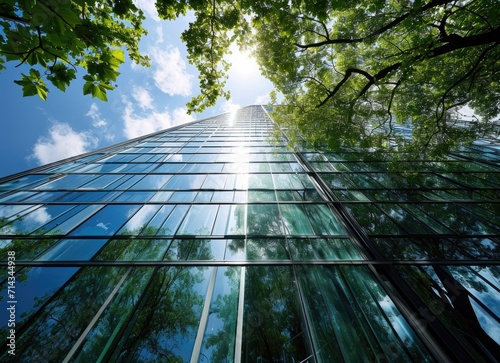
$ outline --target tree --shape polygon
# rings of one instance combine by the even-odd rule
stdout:
[[[398,152],[410,152],[410,157],[419,158],[447,153],[454,146],[492,132],[491,121],[500,113],[500,49],[500,10],[496,0],[366,0],[361,3],[353,0],[288,1],[246,0],[236,2],[225,0],[157,0],[156,5],[160,18],[174,20],[190,11],[195,17],[181,36],[187,47],[189,61],[199,69],[200,93],[188,103],[188,112],[198,112],[214,104],[219,97],[230,97],[224,88],[229,65],[224,57],[234,42],[243,47],[252,45],[264,75],[274,83],[277,93],[282,95],[281,106],[274,109],[274,118],[286,133],[292,145],[300,141],[299,134],[314,145],[355,146],[377,150],[396,144]],[[57,7],[43,2],[18,2],[10,0],[2,5],[0,14],[5,35],[1,40],[0,51],[6,59],[45,67],[48,79],[63,90],[74,76],[74,69],[67,66],[72,60],[87,70],[84,92],[105,99],[106,90],[113,88],[117,66],[124,60],[118,46],[125,45],[134,61],[146,62],[137,51],[137,41],[144,32],[141,26],[142,13],[128,0],[98,2],[81,0],[58,0]],[[33,69],[20,82],[26,95],[38,94],[45,99],[47,89],[37,70]],[[465,127],[457,125],[458,111],[464,105],[470,106],[481,118]],[[398,124],[411,124],[411,135],[399,133]]]
[[[213,95],[225,94],[218,88],[224,84],[220,80],[226,66],[221,54],[228,51],[228,44],[235,40],[241,45],[252,44],[264,75],[274,83],[277,91],[283,95],[282,106],[274,110],[275,119],[285,130],[292,144],[299,141],[298,134],[314,144],[334,146],[354,146],[384,148],[395,141],[414,157],[443,154],[461,142],[469,141],[479,134],[490,133],[489,122],[499,114],[500,86],[499,48],[500,34],[499,9],[495,0],[456,1],[452,0],[366,0],[361,3],[349,0],[329,2],[281,1],[204,2],[185,0],[173,3],[158,1],[159,11],[166,19],[172,19],[189,9],[195,12],[196,19],[182,36],[188,46],[189,58],[201,71],[202,94],[188,105],[191,110],[211,104]],[[457,112],[464,104],[472,107],[482,122],[471,123],[466,127],[456,127]],[[412,142],[397,132],[397,124],[412,123]]]
[[[24,96],[37,95],[46,101],[49,90],[46,80],[50,81],[54,86],[63,91],[76,76],[77,67],[82,67],[86,73],[82,76],[84,80],[83,93],[107,101],[107,91],[115,88],[119,65],[124,62],[123,47],[127,49],[129,57],[138,64],[148,65],[148,58],[139,54],[138,43],[142,35],[146,33],[142,26],[142,22],[145,18],[141,10],[136,7],[131,0],[102,1],[90,0],[31,0],[27,1],[7,0],[0,5],[0,25],[2,29],[0,37],[0,70],[5,68],[5,62],[16,62],[18,66],[25,64],[30,66],[28,74],[22,74],[22,79],[14,82],[22,86]]]

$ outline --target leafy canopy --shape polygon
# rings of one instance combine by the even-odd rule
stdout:
[[[397,143],[399,152],[411,152],[410,157],[441,155],[462,142],[466,142],[492,131],[490,122],[499,114],[500,82],[500,9],[497,0],[365,0],[307,1],[303,0],[251,1],[158,1],[159,12],[167,19],[173,19],[189,10],[194,11],[196,19],[182,35],[188,49],[190,61],[201,71],[202,94],[191,101],[189,110],[198,110],[214,103],[215,96],[226,95],[223,89],[226,66],[223,57],[232,41],[237,41],[241,46],[251,45],[264,75],[274,83],[277,93],[282,95],[281,106],[274,109],[274,117],[292,143],[299,142],[298,134],[313,144],[335,146],[359,146],[378,150]],[[481,121],[457,127],[458,110],[467,104],[481,117]],[[412,134],[398,132],[398,124],[411,124]]]
[[[232,43],[252,47],[264,75],[274,83],[277,92],[282,98],[273,115],[292,143],[299,142],[299,134],[313,144],[335,146],[358,146],[380,149],[396,143],[399,151],[410,151],[415,157],[446,152],[458,144],[490,131],[491,122],[499,113],[500,83],[500,9],[497,0],[338,0],[334,1],[276,0],[243,0],[235,2],[226,0],[156,0],[156,6],[161,18],[171,21],[191,11],[195,18],[181,36],[187,47],[189,61],[199,69],[200,93],[187,104],[189,112],[200,111],[215,104],[219,97],[230,97],[225,85],[229,65],[224,57]],[[141,25],[144,15],[130,0],[31,0],[25,1],[5,0],[0,7],[0,25],[4,28],[0,40],[0,62],[13,61],[30,64],[33,68],[18,81],[25,96],[37,94],[45,100],[48,90],[44,78],[34,66],[42,67],[47,80],[63,91],[75,76],[75,65],[86,69],[84,93],[105,100],[107,91],[113,89],[124,56],[121,49],[125,47],[133,61],[146,65],[147,59],[138,53],[138,41],[145,32]],[[472,108],[482,121],[457,128],[457,110],[466,105]],[[398,124],[409,124],[413,127],[411,137],[398,132]]]

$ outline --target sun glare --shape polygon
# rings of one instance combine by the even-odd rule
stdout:
[[[250,51],[241,51],[238,46],[233,44],[230,48],[231,53],[227,57],[228,62],[232,64],[229,72],[230,76],[233,75],[237,77],[251,77],[260,75],[260,71],[257,63],[254,57],[252,56]]]

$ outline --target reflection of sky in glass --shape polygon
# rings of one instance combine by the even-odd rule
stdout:
[[[140,206],[138,205],[109,205],[104,208],[94,215],[74,231],[70,234],[79,236],[86,235],[107,235],[105,236],[113,235],[132,215]]]
[[[107,241],[107,239],[66,239],[60,241],[48,251],[38,258],[36,260],[45,261],[69,260],[72,261],[86,261],[91,259],[94,255]]]
[[[140,230],[144,227],[160,208],[160,205],[145,205],[122,227],[118,234],[124,233],[125,234],[139,234]]]
[[[219,353],[233,360],[237,303],[242,302],[241,313],[253,303],[266,318],[257,328],[287,338],[292,338],[289,326],[275,329],[295,308],[289,303],[301,293],[296,318],[297,328],[308,328],[295,334],[290,344],[308,337],[320,361],[392,360],[394,351],[402,361],[423,361],[416,335],[380,283],[360,267],[324,267],[331,261],[361,260],[365,257],[361,248],[346,234],[344,222],[326,196],[318,192],[306,164],[300,164],[285,146],[274,146],[265,141],[266,127],[252,121],[251,113],[243,116],[242,129],[229,129],[227,116],[222,122],[203,121],[189,130],[178,129],[149,139],[117,155],[85,163],[67,163],[46,170],[69,173],[65,175],[30,175],[0,185],[0,201],[12,203],[0,205],[0,233],[32,233],[30,237],[0,240],[0,249],[15,249],[20,261],[24,256],[41,261],[95,260],[100,261],[240,261],[244,264],[267,260],[270,267],[245,266],[251,286],[239,300],[240,267],[151,268],[147,277],[139,267],[124,280],[124,284],[103,314],[110,319],[98,321],[86,339],[91,344],[80,349],[78,359],[91,362],[92,348],[121,349],[123,341],[117,341],[142,328],[137,338],[127,341],[128,347],[139,347],[128,360],[161,359],[156,347],[172,349],[183,360],[189,361],[193,342],[198,330],[200,307],[210,307],[199,361],[224,361]],[[369,234],[398,235],[399,239],[378,237],[375,243],[404,257],[418,248],[417,259],[427,256],[425,248],[404,233],[464,234],[456,238],[439,237],[450,249],[485,260],[496,257],[496,202],[474,206],[474,199],[493,200],[497,169],[463,162],[441,163],[440,168],[465,169],[471,173],[429,173],[425,179],[425,190],[408,191],[406,180],[396,173],[382,171],[370,170],[372,162],[360,162],[358,153],[324,154],[310,150],[302,154],[341,201],[356,201],[344,205]],[[500,344],[500,325],[494,314],[500,314],[499,267],[462,267],[449,267],[455,279],[470,292],[470,303],[483,330]],[[44,302],[71,277],[76,269],[24,269],[29,282],[20,281],[21,311],[32,311],[37,296]],[[451,289],[432,266],[417,266],[414,272],[430,285],[414,291],[424,299],[448,299],[450,314],[464,315],[454,303]],[[93,277],[109,290],[117,286],[110,267],[105,267]],[[63,334],[57,342],[51,338],[64,333],[53,326],[45,327],[53,344],[65,344]],[[160,297],[151,282],[164,283],[159,275],[164,272],[169,285]],[[184,336],[178,331],[172,318],[190,320]],[[272,260],[294,260],[295,267],[275,268]],[[277,350],[275,361],[289,359],[285,348]],[[80,324],[80,316],[68,313],[69,323]],[[207,296],[206,286],[215,281],[213,295]],[[148,303],[152,309],[159,319],[149,319]],[[133,314],[144,314],[145,321],[134,320]],[[471,191],[459,183],[484,188]],[[241,318],[242,325],[253,329],[247,318]],[[264,360],[264,354],[260,351],[254,358]],[[103,293],[98,298],[105,299],[110,293]],[[55,236],[70,233],[66,239]],[[242,343],[250,346],[252,337]],[[402,190],[392,188],[400,182]],[[140,338],[144,346],[134,345]],[[113,237],[120,234],[138,237]],[[301,266],[309,261],[314,267]],[[267,308],[266,300],[275,302]],[[25,190],[12,190],[21,185]],[[408,202],[410,193],[416,197]],[[489,238],[478,236],[487,233]]]
[[[23,211],[27,212],[28,208],[34,208],[38,206],[32,205],[12,205],[10,206],[2,206],[2,208],[0,208],[0,218],[7,218],[12,216]]]
[[[474,275],[472,271],[467,267],[459,267],[449,266],[448,268],[452,275],[468,289],[470,293],[483,303],[495,314],[500,318],[500,292],[487,283],[483,280]]]
[[[172,154],[168,159],[169,162],[182,162],[183,160],[183,154]]]
[[[29,234],[53,219],[65,213],[75,207],[72,205],[48,205],[36,209],[25,215],[21,218],[19,218],[10,224],[4,226],[0,229],[0,233],[7,234],[19,233],[20,234]]]
[[[488,335],[498,344],[500,344],[500,324],[492,317],[483,310],[474,300],[470,299],[470,301],[477,316],[481,326]]]
[[[165,184],[171,177],[171,175],[146,175],[141,180],[131,187],[131,189],[148,189],[157,190],[162,188]]]
[[[32,310],[36,305],[38,299],[40,303],[44,301],[72,276],[78,269],[74,267],[68,268],[62,267],[51,267],[47,268],[37,267],[29,268],[25,268],[22,270],[26,277],[24,281],[17,279],[16,284],[16,315],[17,319],[16,323],[18,328],[23,320],[23,315]],[[7,323],[8,314],[0,313],[0,327],[5,327]],[[7,295],[7,287],[0,294],[4,299]],[[3,304],[3,309],[6,307]]]

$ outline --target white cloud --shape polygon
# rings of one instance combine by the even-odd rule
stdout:
[[[174,126],[188,122],[193,120],[193,117],[187,114],[187,111],[183,108],[178,108],[170,112],[166,110],[162,112],[153,109],[150,113],[143,115],[138,115],[134,109],[132,104],[127,100],[124,100],[125,106],[123,114],[124,129],[123,131],[126,137],[129,139],[137,137]]]
[[[158,37],[155,43],[158,44],[163,43],[164,39],[163,30],[163,28],[161,24],[156,27],[157,37]]]
[[[242,107],[238,104],[233,103],[232,100],[226,100],[228,101],[224,101],[220,107],[222,112],[234,112],[241,108]]]
[[[55,123],[49,130],[49,136],[39,138],[33,149],[31,157],[36,159],[40,164],[44,164],[88,152],[90,148],[96,147],[98,142],[96,138],[92,137],[89,133],[83,132],[76,132],[66,123]]]
[[[255,104],[260,105],[264,105],[268,104],[271,100],[270,95],[269,93],[265,93],[267,94],[260,95],[256,97]]]
[[[191,91],[192,77],[193,76],[185,71],[186,65],[179,52],[178,48],[172,46],[162,47],[156,46],[150,48],[149,53],[151,60],[151,65],[154,70],[153,78],[154,78],[156,86],[163,92],[172,96],[176,95],[189,96]]]
[[[86,115],[87,116],[91,117],[92,121],[93,121],[92,125],[97,128],[106,126],[107,122],[103,119],[99,111],[98,107],[96,103],[92,103],[92,104],[89,110]]]
[[[140,107],[144,110],[145,109],[152,109],[154,108],[153,103],[153,99],[148,91],[144,88],[139,86],[140,87],[134,87],[132,91],[132,95],[134,99],[138,102]]]
[[[155,4],[156,0],[133,0],[134,4],[139,8],[144,11],[146,15],[149,15],[154,21],[159,22],[160,20]]]

